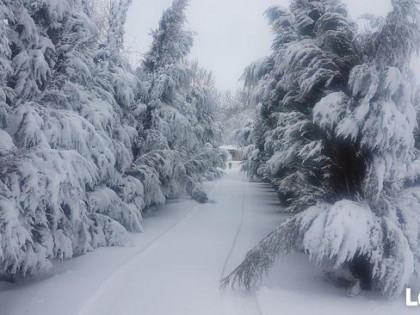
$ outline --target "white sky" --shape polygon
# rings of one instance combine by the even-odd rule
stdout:
[[[201,65],[214,73],[218,87],[222,89],[233,89],[237,86],[237,82],[245,67],[253,61],[268,54],[270,50],[271,40],[271,33],[263,14],[268,7],[274,5],[288,6],[288,0],[190,0],[190,6],[187,13],[189,21],[187,28],[197,33],[191,57],[197,59]],[[156,27],[162,11],[170,5],[173,0],[134,0],[129,13],[127,24],[126,44],[134,61],[140,60],[142,54],[146,52],[150,43],[150,30]],[[377,15],[385,15],[390,9],[391,0],[345,0],[351,15],[354,18],[364,13],[373,13]]]

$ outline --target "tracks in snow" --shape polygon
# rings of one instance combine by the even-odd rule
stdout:
[[[226,272],[227,266],[233,254],[238,238],[242,228],[244,218],[245,208],[245,192],[244,190],[242,197],[242,207],[240,219],[231,247],[228,253],[224,262],[221,274],[220,280],[221,280],[226,276]]]
[[[186,220],[194,211],[200,204],[195,202],[192,207],[188,210],[186,214],[184,215],[171,226],[159,234],[154,238],[146,245],[142,247],[121,264],[118,269],[117,269],[102,283],[93,296],[90,297],[85,303],[83,307],[79,310],[78,315],[91,315],[96,306],[103,298],[106,294],[111,285],[125,269],[128,265],[137,259],[145,252],[151,248],[159,241],[163,239],[169,233],[174,230]],[[209,194],[211,196],[220,183],[217,182],[216,181]]]
[[[254,235],[250,219],[254,217],[254,206],[249,206],[254,200],[251,195],[255,196],[255,187],[233,175],[224,182],[229,187],[235,187],[232,191],[233,201],[225,187],[220,188],[220,182],[216,182],[209,193],[209,197],[216,195],[221,202],[213,208],[208,206],[202,209],[200,204],[195,204],[179,219],[135,252],[101,284],[94,294],[90,296],[79,311],[77,315],[88,315],[105,313],[110,314],[117,310],[121,310],[119,305],[125,310],[137,309],[136,294],[121,295],[127,282],[128,292],[139,292],[132,289],[137,287],[131,284],[135,278],[139,284],[141,280],[149,281],[147,270],[157,272],[170,277],[171,282],[161,288],[156,284],[152,286],[153,292],[174,292],[176,296],[177,280],[185,286],[185,290],[203,290],[203,294],[215,295],[212,300],[202,300],[203,304],[196,302],[201,299],[200,294],[195,294],[196,301],[182,301],[183,293],[179,295],[182,299],[175,301],[170,296],[168,302],[172,306],[175,314],[191,314],[179,307],[190,308],[195,310],[208,307],[205,303],[214,301],[214,315],[263,315],[254,291],[219,289],[218,275],[221,280],[242,257],[244,251],[251,245],[248,237]],[[152,264],[154,260],[166,256],[165,246],[171,244],[172,248],[168,249],[171,254],[180,245],[178,239],[174,241],[173,237],[181,236],[188,240],[197,236],[200,240],[207,241],[211,249],[209,254],[213,253],[217,256],[209,256],[210,260],[203,261],[200,257],[200,248],[195,241],[189,242],[191,254],[185,251],[185,262],[188,266],[188,259],[196,261],[198,268],[189,273],[184,274],[184,267],[178,268],[184,264],[183,259],[175,258],[174,265],[166,265],[157,261],[157,265]],[[185,284],[182,279],[185,275],[192,275],[203,267],[211,273],[215,272],[215,277],[199,276],[196,281],[208,281],[204,287],[196,284],[187,278]],[[221,233],[206,239],[220,222],[230,222],[230,225],[223,225]],[[212,266],[210,257],[217,257],[214,261],[220,263],[221,269],[220,274]],[[150,311],[166,308],[147,303],[144,307]],[[168,270],[172,266],[181,273],[173,278]],[[222,250],[219,261],[215,250],[219,246]],[[223,235],[232,240],[230,244],[223,240]],[[146,264],[146,269],[137,274],[137,270]],[[224,211],[228,211],[226,218],[221,217]],[[184,226],[180,227],[184,222],[188,222],[185,231]],[[201,233],[200,226],[204,228],[205,232]],[[204,225],[209,219],[209,226]],[[218,295],[220,299],[217,304]],[[199,228],[192,228],[194,225]],[[199,212],[194,210],[204,210]],[[113,299],[117,304],[113,304]]]
[[[190,202],[182,202],[166,206],[162,211],[146,221],[146,230],[144,234],[135,236],[137,240],[134,247],[123,249],[103,249],[68,262],[59,263],[52,275],[58,275],[43,281],[35,281],[29,285],[17,285],[16,289],[0,292],[1,314],[62,315],[136,315],[140,314],[155,315],[258,315],[262,313],[259,307],[259,291],[256,299],[254,292],[227,289],[221,292],[219,280],[233,269],[242,259],[245,253],[261,238],[276,227],[281,219],[278,215],[275,194],[259,184],[247,182],[237,168],[226,171],[226,176],[213,184],[206,185],[209,192],[209,197],[216,201],[203,205],[194,205]]]
[[[262,311],[257,298],[254,291],[231,291],[230,294],[227,294],[227,288],[220,288],[221,292],[221,296],[222,302],[224,306],[224,311],[226,315],[263,315]],[[245,208],[246,192],[244,187],[242,198],[242,208],[241,213],[240,220],[236,229],[235,235],[233,239],[231,247],[225,259],[221,273],[220,281],[224,279],[227,275],[227,269],[228,265],[232,258],[238,241],[239,236],[242,231],[245,213]]]

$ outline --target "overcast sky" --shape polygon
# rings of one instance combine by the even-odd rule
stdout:
[[[263,14],[266,9],[273,5],[288,6],[288,0],[190,0],[190,6],[187,13],[189,22],[187,27],[197,33],[191,57],[197,59],[202,66],[212,71],[215,75],[218,87],[222,89],[234,89],[243,70],[252,61],[269,53],[271,42],[271,33]],[[142,54],[147,50],[150,43],[150,30],[156,27],[162,11],[170,5],[173,0],[134,0],[129,13],[127,24],[126,45],[131,54],[133,61],[140,59]],[[384,15],[391,9],[390,0],[345,0],[352,17],[356,17],[367,12],[379,15]]]

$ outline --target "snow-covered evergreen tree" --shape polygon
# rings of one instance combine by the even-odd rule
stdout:
[[[123,245],[129,240],[127,231],[142,231],[142,211],[150,206],[163,203],[187,190],[200,202],[207,198],[201,186],[202,180],[213,179],[220,175],[219,167],[224,166],[223,154],[217,149],[221,133],[214,125],[215,89],[210,74],[185,60],[192,43],[191,33],[183,30],[185,1],[175,1],[172,7],[163,16],[160,28],[154,34],[155,40],[144,64],[151,65],[142,68],[140,77],[135,75],[123,55],[124,25],[131,0],[116,0],[109,3],[107,26],[102,29],[100,35],[94,22],[95,8],[89,0],[4,0],[0,4],[0,199],[0,278],[13,279],[36,274],[50,267],[53,259],[64,259],[83,254],[101,246]]]
[[[253,139],[255,149],[250,156],[251,175],[261,176],[273,183],[288,211],[297,212],[247,254],[245,261],[224,281],[250,286],[281,256],[296,250],[302,250],[318,263],[333,271],[350,270],[355,279],[352,293],[359,287],[378,290],[388,296],[395,296],[401,293],[415,271],[419,271],[420,253],[420,204],[418,200],[419,188],[415,186],[418,164],[413,135],[416,122],[412,76],[409,70],[410,57],[419,49],[419,8],[416,0],[393,0],[393,9],[381,25],[367,34],[358,35],[355,26],[348,17],[346,9],[338,0],[293,0],[289,11],[273,7],[266,12],[276,35],[271,56],[249,67],[246,74],[246,82],[254,87],[256,100],[259,104],[259,116],[255,123]]]
[[[224,137],[223,142],[228,145],[232,144],[244,146],[248,145],[247,138],[248,134],[247,133],[248,127],[252,125],[255,117],[256,111],[254,104],[250,98],[250,89],[242,89],[233,94],[229,91],[225,93],[221,96],[220,105],[218,109],[218,115],[217,119],[223,131]]]
[[[9,109],[8,99],[10,103],[10,101],[13,97],[13,93],[12,89],[8,85],[8,78],[12,72],[11,55],[10,43],[9,38],[7,20],[11,16],[5,5],[1,5],[0,8],[0,119],[0,127],[2,134],[0,148],[0,152],[3,153],[7,152],[11,147],[12,142],[10,142],[10,138],[6,135],[4,129],[6,125]]]
[[[142,65],[138,70],[139,76],[147,92],[143,100],[144,106],[143,111],[139,108],[138,112],[143,122],[143,145],[138,154],[136,164],[138,168],[144,167],[146,161],[158,159],[151,165],[147,162],[147,168],[142,170],[143,176],[151,182],[157,177],[163,185],[161,193],[152,193],[158,197],[155,201],[151,201],[151,205],[161,203],[165,199],[161,197],[170,198],[181,194],[186,190],[195,199],[201,202],[207,201],[207,197],[201,186],[201,181],[205,178],[214,177],[220,175],[216,168],[224,166],[223,154],[217,150],[220,136],[220,132],[214,124],[214,86],[211,75],[202,70],[194,63],[187,62],[187,58],[193,43],[193,33],[184,29],[184,25],[186,21],[185,10],[188,4],[187,0],[174,0],[171,7],[164,12],[157,29],[152,32],[153,41]]]
[[[9,135],[9,150],[1,155],[2,162],[1,177],[1,216],[3,222],[1,236],[0,273],[2,277],[13,278],[34,274],[49,267],[53,259],[64,259],[85,253],[99,246],[114,245],[123,245],[128,239],[126,230],[141,231],[141,209],[143,205],[143,186],[138,179],[124,177],[124,173],[131,165],[132,159],[130,135],[135,138],[135,129],[122,126],[124,112],[120,104],[119,94],[107,89],[112,83],[107,77],[102,81],[95,75],[102,69],[94,62],[98,44],[96,37],[96,28],[85,13],[85,1],[23,1],[8,1],[2,7],[7,13],[6,20],[9,36],[8,46],[11,52],[12,72],[8,79],[9,85],[13,90],[14,97],[8,97],[9,112],[5,129]]]

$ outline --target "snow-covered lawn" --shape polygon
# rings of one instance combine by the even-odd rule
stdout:
[[[279,207],[276,196],[268,185],[247,182],[236,165],[223,179],[206,185],[212,202],[201,205],[189,200],[171,203],[145,219],[145,233],[132,235],[134,246],[123,248],[104,248],[87,255],[68,261],[56,264],[49,274],[40,279],[29,280],[18,284],[0,283],[0,315],[116,315],[186,315],[243,315],[340,314],[374,314],[387,315],[418,313],[420,308],[406,308],[404,296],[389,302],[376,295],[366,293],[354,298],[346,298],[344,289],[338,289],[322,279],[322,273],[302,255],[296,254],[279,263],[254,293],[219,289],[219,281],[239,263],[247,251],[285,218],[278,213]]]

